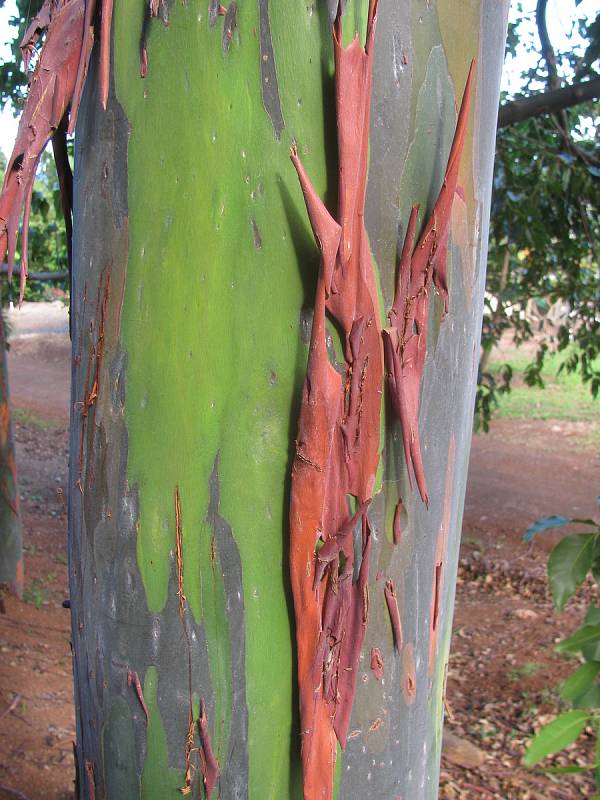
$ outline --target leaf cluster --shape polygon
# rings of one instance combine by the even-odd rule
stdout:
[[[559,714],[549,723],[543,726],[531,740],[524,758],[524,763],[529,766],[536,765],[545,758],[562,750],[576,740],[588,725],[592,725],[596,729],[597,743],[595,764],[550,768],[552,772],[570,773],[590,771],[595,772],[596,784],[600,786],[600,669],[600,608],[591,605],[588,609],[582,625],[573,634],[556,645],[556,652],[577,656],[580,664],[560,687],[560,698],[574,707],[570,710]],[[577,519],[560,516],[551,516],[536,521],[527,531],[524,537],[526,541],[532,541],[535,536],[545,531],[575,524],[583,526],[584,530],[564,537],[553,549],[548,560],[548,571],[549,583],[556,609],[560,611],[589,574],[600,584],[600,524],[592,519]]]
[[[524,374],[526,384],[544,387],[541,375],[547,351],[567,352],[562,369],[580,373],[595,398],[600,388],[600,373],[593,365],[600,351],[599,277],[600,265],[600,101],[596,100],[566,109],[558,115],[537,116],[500,129],[497,136],[482,346],[484,354],[489,353],[505,332],[510,330],[517,344],[534,337],[539,344],[537,355]],[[571,32],[578,34],[588,45],[555,53],[556,69],[562,81],[573,83],[600,75],[600,13],[594,20],[574,19]],[[482,368],[480,374],[475,418],[485,430],[500,394],[509,390],[512,374],[507,369],[500,382]],[[525,24],[527,17],[521,4],[517,4],[517,15],[510,24],[506,53],[514,55],[520,46],[536,53],[540,43]],[[541,57],[533,67],[522,73],[519,97],[526,97],[547,87],[549,77],[547,64]]]
[[[13,58],[0,63],[0,107],[4,107],[5,103],[12,102],[14,113],[20,113],[26,98],[28,77],[23,70],[19,45],[31,19],[36,16],[43,4],[43,0],[16,0],[17,14],[8,21],[14,31],[14,38],[9,42]],[[0,2],[0,7],[5,3]]]

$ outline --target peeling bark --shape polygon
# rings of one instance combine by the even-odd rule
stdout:
[[[371,659],[370,666],[372,671],[374,675],[377,680],[381,680],[384,674],[384,665],[383,656],[379,648],[372,648],[371,653]]]
[[[376,3],[370,4],[367,34],[364,49],[357,36],[348,48],[342,47],[342,22],[338,14],[333,31],[336,72],[336,100],[340,172],[337,220],[332,217],[316,194],[294,148],[291,156],[300,180],[310,220],[321,255],[307,373],[296,440],[296,456],[292,467],[290,564],[295,607],[305,800],[332,797],[336,738],[345,748],[357,678],[358,662],[368,619],[368,578],[371,530],[367,512],[372,496],[379,457],[379,428],[383,371],[383,358],[376,286],[364,222],[373,44],[376,20]],[[335,319],[344,336],[345,381],[329,362],[326,344],[326,311]],[[360,525],[360,545],[356,549],[352,533],[355,526]],[[348,496],[359,505],[355,514],[349,513]]]
[[[206,800],[211,800],[212,793],[218,780],[220,770],[218,762],[214,756],[211,743],[204,703],[202,701],[200,716],[198,720],[198,725],[200,733],[200,748],[199,750],[201,763],[200,767],[203,779],[204,787],[206,796]]]
[[[394,639],[394,647],[399,654],[403,643],[403,638],[401,620],[397,596],[394,584],[392,580],[388,580],[385,585],[384,594],[387,606]]]
[[[406,460],[412,487],[411,466],[424,504],[429,502],[418,434],[419,392],[426,354],[425,335],[427,328],[430,289],[433,281],[444,300],[444,314],[448,313],[447,256],[449,223],[467,122],[474,63],[470,70],[442,190],[413,252],[419,206],[413,206],[400,261],[395,298],[390,314],[391,327],[381,333],[377,288],[364,221],[372,73],[372,56],[377,10],[377,0],[370,1],[364,50],[356,37],[349,47],[343,48],[341,15],[336,16],[333,31],[336,72],[336,99],[339,163],[338,217],[334,220],[316,194],[293,147],[292,160],[297,169],[313,231],[321,252],[310,350],[292,471],[291,524],[291,567],[297,627],[298,667],[305,800],[333,797],[334,735],[345,749],[356,685],[359,658],[368,618],[368,579],[371,532],[367,511],[373,495],[378,464],[384,345],[393,406],[400,419]],[[334,318],[345,339],[345,381],[329,363],[325,344],[326,311]],[[385,594],[397,652],[402,648],[402,629],[394,583],[388,579]],[[351,534],[359,519],[362,527],[362,548],[356,552]],[[394,543],[400,543],[400,500],[394,515]],[[350,517],[347,497],[357,501],[360,509]]]
[[[48,141],[57,135],[57,145],[55,149],[67,233],[70,265],[69,179],[68,160],[65,165],[65,149],[61,142],[61,126],[68,133],[74,132],[94,39],[93,24],[96,0],[45,0],[39,13],[30,24],[19,47],[26,71],[40,38],[44,36],[43,46],[29,85],[27,101],[19,122],[16,141],[8,164],[0,197],[0,262],[7,253],[9,278],[12,279],[19,226],[22,214],[23,219],[21,248],[20,299],[22,303],[28,270],[28,240],[31,199],[37,166]],[[99,78],[102,104],[105,109],[108,93],[112,0],[101,0],[102,12],[102,40]]]
[[[405,458],[411,485],[414,477],[423,501],[428,506],[429,499],[422,458],[418,426],[421,382],[427,353],[426,339],[429,310],[429,296],[433,283],[442,298],[444,306],[444,318],[448,313],[447,260],[448,250],[448,238],[453,200],[457,185],[459,167],[469,116],[471,90],[475,64],[473,60],[463,96],[454,138],[442,187],[432,213],[415,247],[414,244],[419,206],[413,206],[408,224],[398,269],[394,302],[388,316],[391,327],[384,330],[384,342],[388,372],[388,384],[394,410],[400,421]]]

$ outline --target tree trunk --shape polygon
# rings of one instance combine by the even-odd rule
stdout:
[[[324,2],[239,2],[218,17],[218,4],[194,0],[171,5],[169,25],[142,17],[141,4],[116,3],[113,17],[112,82],[107,112],[100,107],[95,52],[77,126],[74,213],[73,346],[69,537],[80,798],[171,798],[212,796],[224,799],[302,798],[293,614],[288,563],[290,478],[319,261],[295,171],[288,156],[294,142],[316,190],[331,209],[337,196],[332,33]],[[449,254],[450,313],[442,324],[440,299],[432,295],[427,357],[421,394],[420,432],[430,496],[429,510],[409,488],[399,429],[387,408],[377,494],[369,511],[373,533],[369,586],[370,610],[347,748],[337,754],[335,798],[434,798],[437,794],[444,685],[477,368],[494,144],[507,2],[464,0],[457,16],[455,2],[401,4],[381,0],[376,38],[366,225],[380,283],[381,325],[391,304],[400,242],[414,201],[430,212],[442,181],[470,60],[477,59],[472,110],[452,218]],[[395,584],[405,641],[397,655],[383,590],[388,579]],[[345,43],[357,27],[364,42],[367,2],[355,1],[344,15]],[[404,498],[400,543],[394,546],[393,521],[399,497]],[[380,648],[384,673],[378,681],[370,669],[372,648]],[[139,78],[140,39],[147,40],[148,74]],[[329,325],[331,359],[340,358],[339,333]]]
[[[19,497],[9,398],[4,320],[0,309],[0,586],[5,585],[13,589],[19,596],[22,590],[23,578],[22,545],[22,531],[19,510]]]

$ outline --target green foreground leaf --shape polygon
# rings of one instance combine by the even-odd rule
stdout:
[[[551,722],[542,728],[533,738],[525,754],[523,761],[526,766],[533,766],[546,757],[563,749],[573,742],[580,734],[584,728],[589,716],[586,712],[579,710],[573,710],[559,715]]]
[[[582,665],[565,680],[560,690],[560,697],[564,700],[574,702],[590,689],[594,682],[594,680],[600,671],[600,662],[592,661]]]
[[[579,629],[571,636],[557,644],[555,648],[556,652],[579,652],[586,646],[600,642],[600,624],[592,625],[586,624]]]
[[[562,539],[551,552],[548,562],[548,573],[550,586],[556,608],[561,611],[565,604],[585,578],[592,565],[596,534],[573,534]]]

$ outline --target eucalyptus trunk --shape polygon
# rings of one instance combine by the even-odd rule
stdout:
[[[77,125],[74,212],[73,347],[69,537],[80,798],[174,798],[179,796],[292,800],[303,797],[293,603],[288,562],[291,473],[320,260],[289,151],[294,144],[318,195],[333,209],[338,187],[331,17],[325,1],[232,2],[222,17],[208,0],[169,4],[169,25],[144,17],[143,3],[115,3],[112,22],[111,81],[107,110],[101,109],[95,51]],[[496,117],[508,2],[493,0],[439,0],[435,3],[380,1],[375,41],[369,164],[365,218],[378,285],[382,326],[392,302],[400,246],[413,203],[430,212],[442,183],[470,61],[477,59],[469,122],[452,216],[448,254],[449,313],[442,322],[443,303],[431,292],[419,425],[430,507],[409,486],[399,425],[385,404],[376,492],[368,512],[372,534],[369,576],[369,612],[346,749],[337,751],[334,798],[420,799],[437,797],[444,687],[479,350]],[[342,21],[346,45],[356,29],[365,42],[368,2],[349,2]],[[384,592],[385,581],[393,581],[404,637],[396,647]],[[341,361],[339,331],[328,322],[330,360]],[[373,649],[382,657],[383,677],[370,668]],[[140,78],[140,48],[147,56],[147,77]]]
[[[23,579],[22,544],[22,529],[19,508],[19,497],[9,395],[5,332],[5,325],[1,310],[0,311],[0,588],[4,585],[21,594]]]

